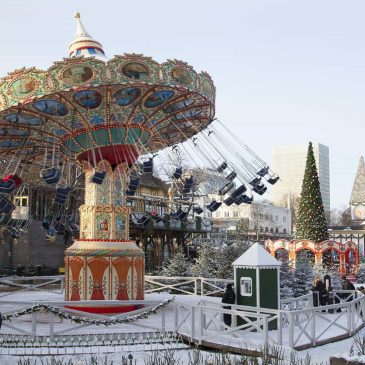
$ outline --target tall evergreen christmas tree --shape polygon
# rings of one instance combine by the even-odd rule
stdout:
[[[296,228],[295,239],[308,239],[318,243],[328,239],[327,224],[324,211],[319,181],[313,149],[311,141],[309,144],[308,151],[301,195],[299,205],[298,213],[296,221]]]

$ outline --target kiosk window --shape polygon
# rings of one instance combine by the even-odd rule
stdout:
[[[247,277],[242,277],[240,280],[241,285],[240,286],[240,291],[242,296],[252,296],[252,279]]]

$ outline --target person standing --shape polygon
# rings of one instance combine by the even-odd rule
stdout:
[[[232,285],[231,283],[228,283],[226,287],[226,290],[224,294],[222,299],[222,303],[233,304],[235,304],[236,296],[233,290]],[[224,312],[223,317],[224,322],[227,326],[231,326],[232,320],[232,315]],[[223,306],[224,309],[231,309],[231,306]]]

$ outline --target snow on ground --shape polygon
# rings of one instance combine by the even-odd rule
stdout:
[[[3,313],[28,306],[20,302],[27,302],[31,305],[35,303],[63,301],[63,294],[44,292],[18,292],[4,297],[0,297],[0,311]],[[297,353],[300,358],[305,358],[308,353],[311,356],[313,363],[324,363],[329,361],[330,356],[348,354],[353,343],[353,338],[340,341],[302,351]],[[121,352],[126,350],[130,352],[124,354],[132,353],[138,364],[144,364],[145,358],[160,346],[155,344],[149,347],[145,345],[135,346],[131,346],[127,349],[121,347],[117,348],[110,347],[102,350],[109,352],[108,359],[117,361],[122,356]],[[147,331],[148,329],[141,327],[134,323],[113,326],[113,329],[106,327],[96,327],[99,333],[136,332]],[[176,303],[191,305],[196,305],[203,299],[218,303],[222,300],[220,298],[204,297],[192,295],[176,295],[175,298]],[[167,345],[167,348],[172,347],[178,349],[176,353],[181,359],[181,364],[187,364],[189,357],[192,354],[191,349],[186,349],[187,345],[172,343]],[[143,322],[151,328],[161,328],[161,315],[153,315]],[[166,293],[156,294],[147,294],[145,298],[148,301],[153,301],[157,303],[173,296]],[[0,364],[17,364],[17,356],[0,355]],[[170,304],[166,318],[166,329],[173,328],[173,304]],[[65,358],[69,357],[76,358],[85,358],[82,353],[91,349],[80,349],[81,354],[73,355],[71,351]],[[90,328],[87,327],[83,328],[78,328],[76,332],[85,334],[90,333]],[[44,322],[44,329],[42,330],[42,323],[39,329],[41,333],[47,335],[48,324]],[[72,329],[76,325],[64,323],[65,328],[69,328],[68,334],[72,333]],[[225,343],[227,341],[222,334],[221,336],[216,336],[217,341]],[[293,351],[287,347],[283,347],[287,356]],[[359,334],[361,337],[365,335],[365,328]],[[61,325],[60,323],[55,323],[55,327]],[[96,353],[101,350],[99,349],[94,349]],[[111,354],[117,350],[118,354]]]

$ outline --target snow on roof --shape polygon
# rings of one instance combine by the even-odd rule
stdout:
[[[282,263],[276,259],[267,252],[259,243],[256,243],[251,247],[237,259],[233,262],[232,266],[258,267],[279,267]]]

